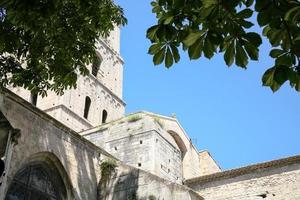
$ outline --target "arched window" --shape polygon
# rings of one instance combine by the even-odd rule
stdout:
[[[106,123],[107,117],[108,114],[106,110],[104,109],[102,112],[102,123]]]
[[[91,99],[87,96],[85,100],[84,114],[84,118],[86,118],[87,120],[88,116],[91,103]]]
[[[45,166],[43,165],[37,164],[35,165],[31,165],[18,172],[12,181],[7,193],[5,200],[31,200],[35,199],[56,200],[62,200],[62,195],[60,192],[62,187],[57,179],[56,181],[56,174]]]
[[[96,77],[97,77],[98,72],[101,64],[102,62],[102,60],[99,54],[97,52],[97,54],[93,61],[92,66],[92,75]]]

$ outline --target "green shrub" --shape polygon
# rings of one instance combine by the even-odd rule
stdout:
[[[129,116],[127,120],[129,122],[135,122],[143,118],[139,115],[137,114],[135,114],[130,116]]]
[[[100,165],[101,173],[101,180],[103,183],[107,183],[112,174],[115,170],[115,169],[117,166],[117,164],[115,160],[105,160],[107,161],[103,161]]]

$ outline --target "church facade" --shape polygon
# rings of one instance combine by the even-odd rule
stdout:
[[[65,92],[61,97],[50,92],[46,98],[33,95],[21,88],[14,88],[4,89],[0,94],[0,155],[5,162],[5,171],[0,188],[0,200],[54,199],[65,200],[69,199],[84,200],[133,200],[137,199],[146,200],[252,200],[257,199],[300,200],[300,155],[225,171],[223,172],[207,150],[200,151],[196,148],[187,134],[176,118],[143,111],[125,116],[125,104],[122,98],[123,61],[120,55],[120,31],[117,27],[106,40],[100,38],[97,44],[97,52],[100,62],[89,65],[90,75],[78,78],[77,88]]]

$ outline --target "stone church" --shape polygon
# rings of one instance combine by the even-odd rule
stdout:
[[[0,200],[136,200],[258,200],[262,199],[271,200],[300,200],[300,156],[295,156],[230,170],[222,171],[207,150],[199,151],[195,146],[176,118],[143,111],[125,116],[125,104],[122,98],[123,61],[120,55],[120,31],[117,27],[108,38],[97,40],[97,54],[101,62],[94,63],[89,66],[90,75],[78,78],[78,88],[66,91],[61,97],[49,92],[47,97],[43,98],[33,95],[21,88],[13,88],[5,89],[0,92],[0,155],[5,163],[5,171],[0,188]]]

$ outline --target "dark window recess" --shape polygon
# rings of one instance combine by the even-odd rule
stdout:
[[[144,143],[142,142],[144,141],[140,140],[140,144]]]
[[[141,167],[141,163],[138,163],[138,167]]]
[[[21,171],[14,177],[6,195],[6,200],[13,199],[34,199],[61,200],[59,188],[60,188],[60,184],[56,184],[56,182],[51,171],[44,168],[40,166],[29,166]]]
[[[32,104],[32,105],[36,106],[37,104],[38,94],[31,94],[30,100]]]
[[[92,75],[96,77],[98,73],[102,60],[101,60],[100,56],[97,55],[97,56],[94,60],[92,64]]]
[[[170,169],[168,169],[168,173],[170,173]]]
[[[85,100],[84,114],[84,118],[87,119],[88,119],[88,116],[91,103],[91,99],[87,96]]]
[[[115,147],[114,148],[117,152],[117,147]]]
[[[256,196],[263,198],[267,198],[267,194],[261,194]]]
[[[102,113],[102,123],[106,123],[107,118],[107,114],[108,115],[106,110],[103,110]]]

